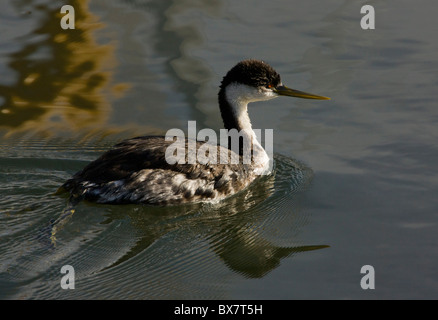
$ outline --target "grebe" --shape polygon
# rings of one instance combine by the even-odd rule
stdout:
[[[170,164],[166,159],[166,149],[174,142],[158,136],[139,137],[126,140],[116,145],[65,182],[60,189],[70,192],[72,202],[83,200],[105,203],[118,204],[137,203],[155,205],[173,205],[185,203],[220,200],[245,188],[267,169],[270,159],[257,138],[252,128],[247,109],[248,103],[267,100],[280,96],[288,96],[311,99],[327,100],[329,98],[291,89],[283,85],[279,74],[265,62],[257,60],[244,60],[235,65],[223,78],[218,96],[220,110],[225,129],[235,129],[251,140],[251,160],[248,164],[243,162],[222,164],[204,163],[178,163]],[[241,160],[245,151],[239,144],[238,154],[232,148],[217,145],[217,154],[225,152],[229,157],[236,156]],[[195,142],[198,148],[205,143]]]

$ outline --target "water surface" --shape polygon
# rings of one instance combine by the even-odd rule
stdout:
[[[4,299],[92,298],[97,299],[347,299],[434,299],[438,297],[438,257],[436,252],[438,129],[437,95],[438,45],[436,38],[436,3],[426,0],[419,6],[408,1],[356,2],[335,0],[303,2],[279,1],[272,3],[257,1],[155,1],[151,0],[65,1],[76,9],[76,29],[64,31],[60,26],[60,4],[49,1],[10,1],[0,4],[2,37],[0,48],[0,297]],[[80,203],[68,221],[53,233],[49,226],[68,209],[68,197],[55,195],[57,188],[68,178],[117,142],[134,136],[165,133],[170,128],[186,129],[188,120],[196,120],[198,128],[222,129],[216,95],[222,77],[238,61],[249,57],[267,60],[282,76],[284,85],[333,98],[329,102],[282,98],[249,106],[254,128],[274,128],[275,174],[260,179],[254,186],[217,205],[194,205],[166,208],[155,208],[133,205],[115,206]],[[376,30],[360,29],[360,7],[371,3],[376,10]],[[362,265],[373,265],[376,273],[375,290],[363,290],[360,285]],[[64,291],[60,285],[62,265],[75,267],[76,289]]]

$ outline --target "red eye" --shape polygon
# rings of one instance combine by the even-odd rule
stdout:
[[[271,84],[267,85],[267,88],[272,88],[273,86],[274,85]]]

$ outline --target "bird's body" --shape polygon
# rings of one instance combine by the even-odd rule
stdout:
[[[257,176],[253,174],[250,165],[240,164],[190,164],[186,161],[182,164],[168,164],[165,158],[166,149],[172,144],[160,136],[131,138],[116,145],[65,183],[63,187],[74,194],[99,203],[141,203],[155,205],[164,205],[203,201],[219,200],[242,189],[254,180]],[[224,147],[218,147],[218,151],[226,149],[228,153],[232,152]],[[197,142],[197,149],[201,146],[202,142]]]
[[[256,60],[246,60],[239,63],[227,73],[222,82],[219,94],[219,105],[225,128],[229,130],[235,129],[240,133],[243,140],[248,139],[249,144],[241,143],[237,149],[218,145],[216,149],[218,159],[225,154],[227,159],[239,159],[238,163],[230,161],[223,163],[190,163],[186,161],[171,163],[166,156],[166,151],[174,142],[159,136],[141,137],[126,140],[116,145],[63,184],[62,189],[69,191],[74,199],[116,204],[129,203],[138,203],[154,205],[172,205],[191,202],[210,201],[218,201],[245,188],[268,169],[269,157],[258,140],[252,128],[247,109],[248,103],[256,101],[267,100],[283,95],[314,99],[329,99],[324,97],[309,94],[284,87],[277,72],[264,62]],[[250,161],[243,161],[248,151],[250,155]],[[196,142],[197,149],[202,146],[203,142]],[[190,143],[186,139],[185,146]]]

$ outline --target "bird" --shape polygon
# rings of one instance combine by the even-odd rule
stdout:
[[[267,173],[271,159],[259,142],[252,127],[248,112],[248,103],[268,100],[281,96],[295,97],[309,99],[326,100],[330,98],[292,89],[283,85],[280,75],[266,62],[254,59],[248,59],[239,62],[226,73],[219,87],[218,99],[220,112],[225,130],[241,133],[238,148],[231,147],[232,140],[228,138],[228,145],[217,145],[216,151],[218,156],[225,154],[225,159],[236,158],[240,161],[222,163],[204,162],[168,161],[166,151],[174,142],[163,136],[144,136],[127,139],[115,145],[95,160],[91,162],[65,182],[57,191],[70,193],[70,201],[76,203],[83,200],[104,204],[143,204],[155,206],[168,206],[204,202],[218,202],[246,188],[261,175]],[[198,150],[203,145],[202,141],[192,141]],[[242,161],[249,150],[250,161]],[[187,147],[190,142],[186,137],[182,144]],[[251,144],[241,143],[248,138]],[[187,160],[187,153],[182,160]]]

